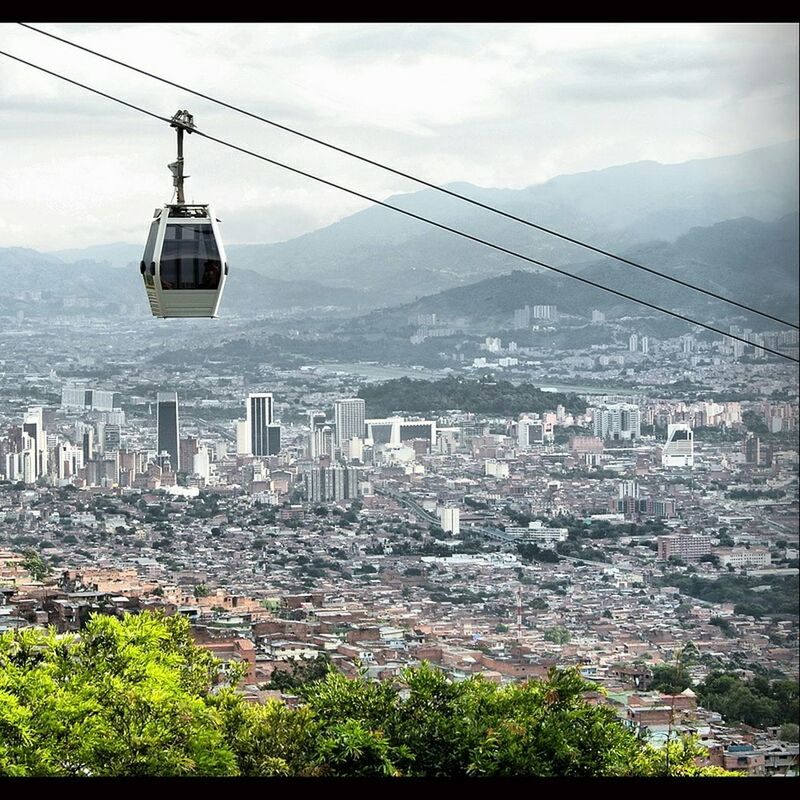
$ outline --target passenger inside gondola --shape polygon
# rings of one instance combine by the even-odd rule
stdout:
[[[218,260],[209,260],[205,262],[204,272],[202,279],[202,288],[205,289],[213,290],[218,288],[221,271],[221,266]]]

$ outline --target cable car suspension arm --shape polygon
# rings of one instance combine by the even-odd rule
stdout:
[[[177,160],[167,165],[173,176],[173,184],[176,189],[178,204],[185,204],[184,187],[184,179],[190,176],[184,174],[183,141],[184,130],[191,134],[196,128],[192,115],[186,110],[178,110],[171,119],[170,126],[176,128],[177,138]]]

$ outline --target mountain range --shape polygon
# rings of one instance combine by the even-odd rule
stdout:
[[[691,229],[745,216],[768,222],[798,210],[798,145],[796,141],[735,155],[671,165],[642,162],[556,178],[522,190],[480,188],[463,183],[447,187],[487,204],[599,246],[619,252],[651,240],[673,241]],[[379,207],[371,207],[325,228],[276,245],[232,245],[229,252],[238,265],[284,279],[288,276],[351,288],[358,292],[380,291],[389,306],[429,293],[519,269],[536,269],[522,261]],[[592,258],[586,250],[428,189],[389,198],[387,202],[557,266]]]
[[[627,257],[675,277],[789,320],[798,320],[798,214],[794,212],[772,223],[748,218],[730,220],[708,227],[692,229],[674,242],[651,242],[626,251]],[[371,313],[359,321],[359,328],[387,330],[405,326],[418,315],[436,313],[440,323],[492,321],[501,324],[509,321],[514,310],[526,305],[553,304],[562,312],[586,318],[596,309],[613,316],[650,314],[646,308],[570,278],[549,272],[516,271],[427,296],[410,303]],[[746,314],[737,308],[609,259],[603,259],[566,267],[571,273],[665,307],[698,314],[704,321]],[[746,319],[757,328],[773,324],[748,314]]]
[[[787,229],[798,209],[798,142],[790,142],[735,155],[670,164],[646,161],[556,178],[522,190],[485,188],[453,183],[449,188],[506,211],[660,268],[672,269],[713,289],[763,297],[763,303],[785,308],[794,296],[781,284],[796,261],[796,240]],[[379,207],[370,207],[326,227],[285,242],[270,244],[227,244],[231,275],[222,308],[234,313],[280,310],[289,307],[344,306],[355,309],[404,305],[451,288],[471,286],[482,293],[485,279],[522,270],[537,272],[533,265]],[[667,284],[651,290],[653,279],[609,261],[601,262],[586,250],[428,189],[390,198],[387,202],[552,264],[580,271],[623,289],[668,303],[698,305]],[[0,279],[11,280],[14,287],[42,288],[66,298],[74,294],[103,301],[139,297],[142,314],[146,308],[137,267],[142,244],[115,243],[46,253],[20,248],[0,248]],[[611,300],[585,294],[596,290],[550,278],[531,283],[530,296],[557,296],[562,309],[607,308]],[[753,269],[777,270],[778,283],[754,280]],[[421,305],[456,303],[457,294]],[[789,279],[789,289],[796,290],[797,276]],[[776,229],[761,228],[783,218]]]

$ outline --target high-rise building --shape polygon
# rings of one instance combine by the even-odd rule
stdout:
[[[250,452],[250,438],[248,434],[248,425],[247,421],[236,421],[236,451],[237,455],[248,455]]]
[[[446,532],[452,533],[454,537],[460,535],[460,509],[457,507],[443,507],[438,510],[442,529]]]
[[[542,445],[548,442],[552,442],[554,438],[553,425],[552,421],[543,420],[538,414],[522,414],[517,424],[517,431],[518,447],[521,449],[527,449],[536,445]]]
[[[558,318],[557,305],[534,305],[532,308],[532,316],[534,319],[555,320]]]
[[[83,454],[83,459],[84,463],[88,462],[94,455],[94,429],[90,426],[88,426],[83,432],[81,436],[81,443]]]
[[[280,425],[273,423],[267,426],[267,450],[266,455],[270,456],[279,455],[281,448],[281,430]]]
[[[269,428],[273,423],[273,393],[250,393],[247,398],[246,405],[246,419],[249,449],[249,454],[255,456],[265,456],[270,455],[270,433]]]
[[[182,471],[190,473],[193,471],[194,457],[199,451],[199,441],[197,437],[189,436],[184,438],[180,439],[179,446],[179,459]]]
[[[33,462],[34,478],[33,482],[47,473],[48,461],[47,435],[44,424],[44,411],[41,407],[29,408],[24,420],[22,427],[24,433],[30,437],[33,454]]]
[[[208,481],[210,474],[210,461],[208,447],[200,447],[193,456],[192,461],[192,473],[200,476],[206,481]]]
[[[120,408],[120,395],[116,392],[87,388],[83,386],[62,387],[61,407],[66,410],[78,409],[108,412],[112,412]]]
[[[604,439],[621,440],[628,440],[635,439],[640,437],[641,418],[639,406],[625,403],[616,403],[614,404],[605,404],[593,409],[594,434]]]
[[[693,450],[693,431],[690,425],[686,423],[670,423],[668,427],[667,441],[662,452],[662,466],[666,468],[675,467],[693,467],[694,463]]]
[[[649,338],[646,336],[642,336],[640,343],[640,348],[642,353],[646,355],[649,354]]]
[[[326,425],[327,420],[325,412],[317,411],[312,411],[308,413],[309,423],[308,456],[313,460],[319,458],[321,454],[320,448],[321,440],[321,431]]]
[[[121,428],[119,425],[106,423],[98,423],[98,438],[100,443],[101,451],[104,455],[113,451],[119,451],[121,444]]]
[[[172,472],[178,472],[180,467],[178,399],[176,392],[158,392],[157,397],[157,451],[159,455],[165,452],[169,455]]]
[[[313,467],[305,476],[307,495],[310,502],[333,502],[351,499],[358,497],[360,493],[360,470],[355,467],[346,467],[338,464],[328,467]]]
[[[334,400],[335,443],[337,448],[341,451],[343,443],[355,437],[364,438],[365,432],[365,400],[358,398]]]
[[[513,327],[518,330],[529,328],[531,323],[531,310],[529,305],[527,305],[522,308],[514,310],[513,315]]]
[[[638,336],[635,332],[629,336],[629,352],[636,352],[638,349]]]

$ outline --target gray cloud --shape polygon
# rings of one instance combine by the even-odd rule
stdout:
[[[349,24],[318,25],[68,24],[42,27],[341,145],[441,183],[459,181],[520,188],[557,175],[645,159],[673,162],[730,153],[797,137],[798,36],[794,25],[705,25]],[[15,221],[0,230],[1,244],[43,249],[79,246],[120,239],[139,229],[156,204],[169,199],[170,181],[165,164],[174,157],[172,131],[119,106],[0,58],[0,217]],[[10,25],[2,25],[3,48],[164,115],[189,107],[203,130],[379,197],[417,187],[175,90]],[[197,199],[214,200],[231,241],[280,240],[334,221],[364,204],[196,138],[186,143],[191,188]]]

